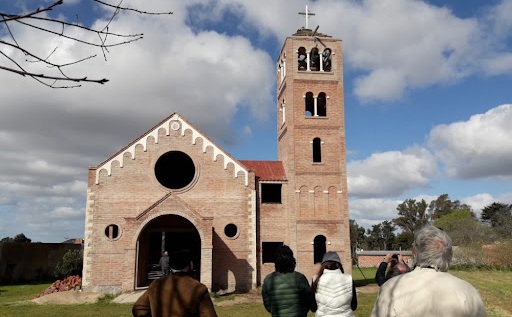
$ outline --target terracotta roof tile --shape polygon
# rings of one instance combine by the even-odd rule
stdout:
[[[254,171],[257,178],[261,181],[285,181],[287,180],[285,171],[281,161],[263,161],[243,160],[238,161],[250,170]]]

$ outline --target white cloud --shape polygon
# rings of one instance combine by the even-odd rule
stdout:
[[[393,100],[401,97],[405,89],[407,84],[403,73],[399,72],[399,70],[390,68],[383,68],[374,71],[366,77],[360,77],[355,80],[355,94],[366,100]]]
[[[347,164],[349,193],[350,197],[376,197],[397,196],[406,192],[411,189],[417,187],[429,187],[429,178],[435,176],[437,172],[434,158],[427,150],[414,147],[401,152],[397,151],[392,151],[372,154],[369,158],[359,161],[352,161]]]
[[[380,223],[386,220],[391,220],[397,217],[397,211],[396,209],[399,204],[403,202],[402,200],[380,199],[371,198],[369,199],[350,199],[349,203],[350,217],[352,219],[356,219],[357,224],[366,228],[371,228],[372,225]]]
[[[254,46],[248,39],[238,36],[230,36],[212,31],[194,31],[186,24],[187,8],[193,1],[172,3],[173,15],[165,17],[139,16],[132,14],[121,14],[113,24],[112,31],[126,33],[145,32],[145,39],[124,46],[111,48],[105,63],[101,51],[28,30],[17,30],[17,40],[39,48],[42,56],[58,47],[52,58],[77,59],[99,52],[99,57],[76,65],[69,69],[70,75],[81,74],[96,78],[108,77],[111,81],[104,86],[89,84],[78,89],[58,90],[49,89],[35,82],[10,73],[0,72],[3,93],[0,105],[0,147],[0,191],[2,232],[12,236],[20,232],[9,232],[23,223],[26,228],[34,228],[29,237],[39,241],[59,241],[66,235],[83,236],[87,167],[97,164],[171,113],[177,111],[222,145],[232,145],[251,136],[234,134],[231,122],[241,107],[247,107],[252,117],[246,124],[246,131],[269,119],[274,107],[273,97],[275,93],[275,65],[268,53]],[[170,3],[163,1],[147,9],[168,8]],[[137,6],[137,3],[124,2],[125,6]],[[96,21],[97,25],[103,25],[106,21]]]
[[[344,45],[344,59],[346,67],[356,71],[354,93],[362,101],[393,101],[401,98],[409,90],[441,84],[451,84],[469,76],[483,72],[493,75],[511,73],[509,54],[501,43],[509,36],[512,23],[508,16],[510,1],[504,1],[487,11],[485,15],[471,18],[460,18],[446,8],[432,5],[422,1],[402,0],[335,1],[327,0],[320,0],[313,3],[308,8],[317,15],[311,17],[309,23],[311,30],[320,25],[319,32],[342,38]],[[297,3],[290,1],[262,1],[224,0],[220,2],[224,10],[233,10],[239,15],[243,15],[241,28],[251,25],[263,35],[275,34],[280,41],[304,24],[304,19],[298,16],[296,10],[288,10]],[[214,15],[217,20],[222,16],[223,10],[217,10]]]
[[[53,219],[63,219],[70,220],[74,218],[77,219],[82,220],[85,215],[83,211],[74,209],[69,207],[59,207],[52,210],[49,214],[50,218]]]
[[[495,75],[508,74],[512,73],[512,53],[505,53],[493,58],[488,58],[483,61],[483,65],[487,74],[490,75]]]
[[[490,8],[489,9],[485,18],[486,19],[493,34],[501,39],[505,40],[511,36],[512,24],[510,17],[510,12],[512,12],[512,2],[508,0],[503,0],[495,6]]]
[[[357,70],[361,73],[356,79],[355,92],[362,101],[375,101],[380,100],[389,101],[398,99],[409,89],[451,82],[465,76],[469,68],[468,64],[475,53],[472,43],[479,35],[478,23],[475,19],[459,19],[446,9],[433,6],[420,1],[398,0],[347,1],[335,8],[339,10],[328,10],[333,6],[331,1],[320,1],[314,4],[320,7],[322,14],[329,11],[327,19],[322,21],[322,28],[336,34],[340,34],[344,41],[345,61],[349,68]],[[340,19],[335,17],[341,15]]]
[[[431,130],[428,140],[429,146],[440,161],[444,164],[447,175],[454,178],[467,179],[489,177],[512,177],[512,131],[509,126],[512,121],[512,104],[498,106],[482,114],[473,115],[468,121],[436,126]]]
[[[481,211],[483,208],[491,204],[496,201],[494,197],[491,194],[487,193],[482,193],[473,196],[462,198],[460,201],[470,206],[478,217],[480,217]]]

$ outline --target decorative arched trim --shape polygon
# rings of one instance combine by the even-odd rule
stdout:
[[[180,216],[188,220],[195,228],[198,232],[201,242],[201,247],[203,248],[208,247],[203,244],[206,242],[205,237],[205,233],[204,233],[200,224],[201,219],[190,216],[190,213],[177,211],[162,211],[155,213],[148,217],[143,221],[139,225],[135,232],[134,236],[132,238],[132,245],[136,247],[136,244],[139,238],[141,233],[152,220],[161,216],[172,215]]]
[[[102,163],[96,168],[96,172],[95,183],[99,185],[100,173],[102,170],[106,170],[108,176],[111,176],[114,162],[118,162],[120,169],[124,166],[125,153],[129,153],[133,161],[136,157],[136,147],[141,144],[145,153],[147,151],[148,138],[153,138],[156,145],[158,142],[159,135],[158,131],[163,128],[166,136],[170,136],[170,130],[178,131],[181,128],[181,136],[184,137],[187,130],[191,130],[191,144],[195,145],[198,138],[202,138],[202,150],[205,154],[208,146],[212,147],[213,151],[213,161],[216,161],[217,155],[221,155],[224,159],[224,169],[227,169],[228,163],[232,163],[234,167],[234,177],[238,179],[238,172],[242,172],[245,180],[245,186],[248,186],[249,180],[249,173],[244,167],[205,136],[199,132],[186,121],[176,114],[174,114],[164,121],[120,151],[116,153],[113,157]]]

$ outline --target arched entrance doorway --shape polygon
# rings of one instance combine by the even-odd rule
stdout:
[[[192,253],[194,276],[200,281],[201,255],[201,242],[199,233],[193,224],[185,218],[177,215],[165,215],[156,218],[149,222],[140,234],[137,243],[136,282],[136,288],[142,288],[148,286],[152,280],[161,276],[158,264],[163,251],[168,251],[170,255],[174,252],[182,250],[190,250]]]

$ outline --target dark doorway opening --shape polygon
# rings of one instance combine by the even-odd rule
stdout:
[[[154,219],[144,228],[139,237],[137,248],[137,266],[136,287],[146,287],[155,279],[162,275],[159,260],[164,251],[168,251],[170,257],[175,252],[183,250],[188,250],[192,253],[193,271],[193,276],[200,281],[201,255],[201,241],[198,231],[192,223],[183,217],[175,215],[166,215]]]

